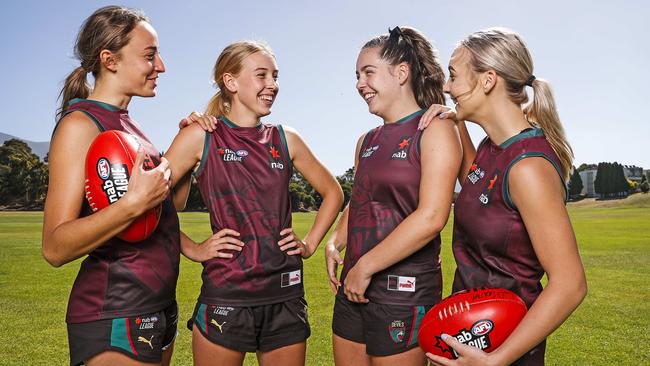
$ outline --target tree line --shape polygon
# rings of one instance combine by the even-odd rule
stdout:
[[[585,170],[596,170],[596,178],[594,181],[594,191],[602,198],[610,198],[625,197],[632,193],[640,190],[644,193],[649,193],[650,187],[646,174],[642,174],[640,183],[630,180],[625,177],[624,168],[622,164],[616,163],[602,162],[598,164],[583,164],[576,169],[574,166],[571,178],[568,184],[569,195],[572,199],[579,197],[583,188],[583,183],[579,173]]]
[[[40,160],[38,156],[34,154],[28,144],[18,139],[11,139],[6,141],[0,147],[0,206],[11,209],[42,209],[47,190],[48,180],[48,167],[46,163]]]

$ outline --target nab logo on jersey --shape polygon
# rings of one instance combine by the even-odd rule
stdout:
[[[412,137],[407,136],[400,138],[400,143],[398,144],[396,149],[391,156],[391,159],[399,159],[403,160],[407,158],[408,156],[408,151],[411,144],[412,138]]]
[[[500,173],[501,172],[497,170],[496,172],[495,170],[493,177],[489,181],[486,187],[483,191],[479,197],[479,200],[483,206],[488,204],[490,200],[490,197],[496,182]]]
[[[247,150],[240,149],[235,151],[229,148],[221,147],[217,149],[217,152],[224,162],[242,162],[249,154]]]
[[[280,160],[279,162],[280,156],[279,152],[277,149],[274,145],[269,145],[268,152],[270,156],[270,167],[273,169],[283,170],[284,166],[282,162]]]
[[[374,145],[376,146],[369,147],[363,151],[361,158],[367,158],[371,156],[374,152],[378,150],[379,146],[380,145]]]

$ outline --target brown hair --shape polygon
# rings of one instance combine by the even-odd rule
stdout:
[[[215,64],[213,71],[214,82],[218,89],[217,93],[210,99],[206,108],[205,114],[216,116],[226,115],[230,110],[231,104],[231,95],[225,86],[223,80],[224,74],[228,73],[236,76],[241,70],[243,60],[247,57],[257,52],[264,52],[273,57],[275,56],[269,46],[263,43],[255,41],[241,41],[229,45],[221,52]]]
[[[418,105],[422,108],[427,108],[433,104],[445,104],[445,99],[443,88],[445,77],[438,58],[437,52],[428,39],[420,32],[412,27],[397,27],[390,31],[390,34],[382,34],[368,41],[361,49],[381,47],[381,58],[388,61],[390,65],[396,65],[405,61],[410,67],[410,73],[411,85]]]
[[[525,86],[531,85],[534,92],[532,102],[522,108],[530,123],[542,129],[548,141],[560,160],[563,177],[567,182],[572,168],[573,152],[566,138],[565,133],[558,114],[552,90],[550,84],[545,80],[533,77],[533,65],[532,58],[522,38],[516,33],[508,29],[496,28],[491,28],[473,33],[460,42],[460,46],[465,47],[471,54],[471,63],[474,71],[479,72],[493,70],[505,80],[507,90],[511,100],[515,103],[523,105],[529,101]]]
[[[67,107],[68,102],[75,98],[87,98],[92,89],[87,81],[87,73],[92,73],[95,80],[99,76],[101,68],[99,55],[102,50],[108,50],[115,53],[119,52],[130,40],[129,34],[140,21],[150,22],[148,18],[139,10],[118,6],[106,6],[97,10],[84,21],[77,36],[74,49],[75,58],[80,61],[80,65],[68,75],[59,96],[63,102],[57,112],[57,118],[61,117]]]

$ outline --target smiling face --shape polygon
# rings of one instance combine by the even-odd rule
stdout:
[[[263,51],[258,51],[246,57],[242,62],[242,66],[240,72],[229,81],[226,81],[226,85],[231,91],[233,95],[233,110],[236,109],[252,114],[257,118],[265,116],[271,113],[271,108],[279,91],[278,76],[278,68],[276,63],[274,57]]]
[[[450,59],[449,66],[449,77],[443,88],[444,92],[450,95],[455,105],[458,119],[463,120],[472,120],[472,116],[474,112],[481,103],[483,94],[479,92],[478,74],[473,70],[471,62],[471,55],[469,51],[462,46],[456,48]]]
[[[400,89],[400,83],[396,73],[392,72],[394,67],[385,60],[380,57],[381,47],[372,47],[362,49],[357,59],[356,72],[357,80],[356,87],[358,92],[368,105],[369,112],[385,119],[385,117],[394,102],[398,98]]]
[[[141,20],[129,34],[130,40],[117,54],[116,71],[116,75],[119,79],[119,84],[125,94],[129,96],[134,96],[151,97],[156,95],[157,79],[160,73],[165,72],[165,67],[162,59],[158,51],[159,48],[157,34],[151,25]]]

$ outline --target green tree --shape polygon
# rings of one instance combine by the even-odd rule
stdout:
[[[12,139],[5,142],[0,148],[0,204],[7,204],[16,203],[23,206],[41,206],[47,192],[48,172],[48,168],[46,164],[41,161],[37,155],[33,154],[31,148],[23,141],[16,139]]]
[[[353,183],[354,179],[354,168],[349,168],[343,175],[336,177],[343,191],[344,197],[344,202],[341,210],[346,207],[349,201],[351,196]]]
[[[602,196],[606,195],[605,194],[604,180],[605,176],[605,169],[606,171],[605,164],[607,164],[602,162],[598,164],[597,168],[596,177],[594,181],[594,189],[596,193]]]
[[[626,177],[623,169],[623,165],[619,164],[616,162],[614,163],[615,175],[615,187],[616,185],[615,193],[619,196],[627,196],[627,195],[631,188]]]
[[[582,192],[583,186],[582,180],[578,171],[574,168],[573,173],[569,182],[569,186],[568,187],[569,191],[569,195],[571,198],[575,198],[579,196]]]
[[[596,164],[590,164],[582,163],[577,169],[578,172],[581,172],[585,170],[590,170],[597,169],[598,165]]]
[[[602,198],[612,197],[627,196],[630,187],[624,174],[623,166],[617,163],[618,162],[610,163],[603,162],[598,164],[596,180],[594,182],[594,186],[596,193],[600,194]]]
[[[647,180],[644,180],[639,186],[639,187],[643,193],[648,193],[650,190],[650,185]]]

